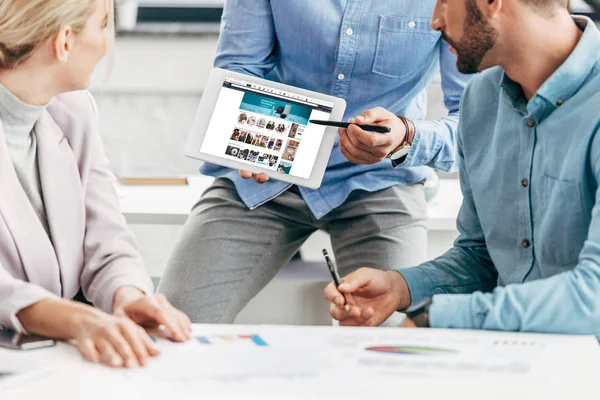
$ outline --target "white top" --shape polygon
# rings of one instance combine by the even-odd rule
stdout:
[[[4,132],[8,149],[12,159],[16,174],[31,204],[46,232],[50,235],[41,186],[37,158],[37,140],[33,129],[35,124],[45,110],[45,106],[33,106],[24,103],[10,92],[6,87],[0,84],[0,119]]]

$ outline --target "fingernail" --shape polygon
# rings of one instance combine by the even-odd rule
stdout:
[[[116,356],[112,358],[111,363],[114,367],[121,366],[122,364],[122,359],[120,357]]]
[[[338,286],[338,289],[347,290],[350,288],[350,285],[346,283],[343,283]]]
[[[350,311],[350,307],[347,303],[345,306],[344,304],[344,310],[346,311]]]

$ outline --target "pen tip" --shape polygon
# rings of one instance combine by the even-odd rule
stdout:
[[[324,255],[328,255],[328,253],[326,249],[323,249],[323,253]]]
[[[345,306],[344,304],[344,310],[348,312],[350,311],[350,307],[347,303]]]

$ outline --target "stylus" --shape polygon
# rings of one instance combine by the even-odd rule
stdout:
[[[319,125],[338,127],[341,128],[348,128],[351,124],[347,122],[328,121],[324,120],[311,120],[308,122]],[[387,133],[391,131],[391,128],[386,126],[370,125],[366,125],[354,124],[367,131],[382,133]]]

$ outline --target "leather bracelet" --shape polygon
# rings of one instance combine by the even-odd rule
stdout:
[[[398,116],[399,119],[405,124],[406,128],[405,143],[408,145],[412,145],[416,132],[416,127],[413,121],[406,118],[402,116]]]
[[[390,157],[404,147],[408,145],[412,145],[413,140],[416,133],[416,127],[412,121],[402,116],[397,116],[401,121],[405,127],[405,136],[404,141],[400,144],[388,154],[388,158]]]

